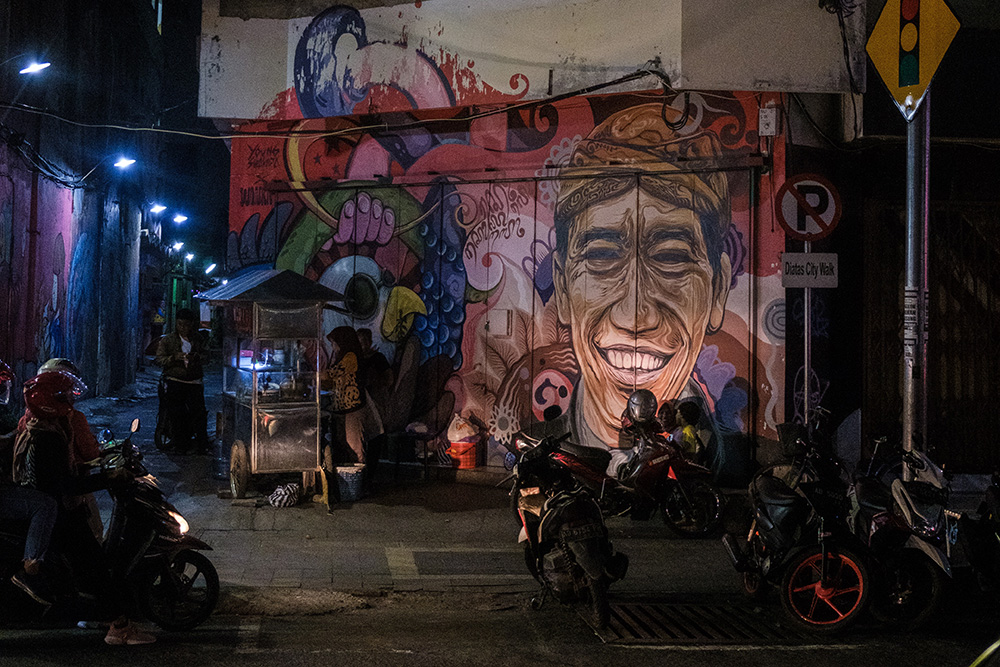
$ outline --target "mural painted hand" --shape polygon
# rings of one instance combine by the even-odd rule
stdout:
[[[379,245],[385,245],[390,241],[395,231],[396,214],[393,208],[384,205],[382,201],[365,192],[359,192],[354,198],[345,202],[341,209],[337,231],[331,242],[337,244],[352,243],[356,244],[373,243]]]

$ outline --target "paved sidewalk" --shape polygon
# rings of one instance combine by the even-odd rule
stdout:
[[[323,504],[308,502],[289,508],[272,508],[263,497],[235,501],[225,497],[229,479],[220,477],[226,462],[211,456],[183,456],[158,452],[152,442],[157,406],[155,369],[140,372],[137,383],[118,396],[89,399],[79,403],[95,430],[110,426],[120,437],[136,415],[143,422],[136,439],[150,469],[197,536],[214,547],[209,554],[225,587],[285,588],[355,592],[476,590],[486,592],[529,592],[538,589],[523,563],[522,549],[516,542],[519,526],[509,509],[506,490],[494,487],[507,473],[494,468],[460,471],[431,468],[426,475],[421,465],[381,462],[376,493],[358,502],[335,504],[329,513]],[[619,596],[731,594],[737,580],[718,540],[682,540],[673,537],[659,519],[642,523],[613,518],[609,523],[616,546],[631,557],[630,575],[613,588]],[[206,379],[206,396],[210,415],[214,414],[221,377],[211,372]],[[102,513],[109,517],[110,509],[106,494],[101,493]]]

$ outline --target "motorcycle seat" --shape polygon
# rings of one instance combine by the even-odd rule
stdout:
[[[582,461],[587,465],[601,471],[605,471],[610,463],[611,459],[611,455],[609,451],[597,448],[574,444],[567,441],[560,445],[560,450]]]
[[[863,507],[884,512],[891,504],[891,494],[890,489],[876,479],[870,478],[861,478],[855,482],[855,495],[859,504]]]
[[[774,506],[792,506],[802,502],[802,497],[781,480],[769,475],[763,475],[753,479],[753,485],[757,495],[764,503]]]

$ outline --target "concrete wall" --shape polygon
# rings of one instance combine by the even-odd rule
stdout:
[[[285,19],[253,18],[252,7],[243,8],[248,19],[220,15],[219,0],[204,1],[199,112],[204,117],[237,119],[262,118],[285,119],[513,102],[548,97],[615,80],[650,63],[677,88],[709,90],[750,90],[826,92],[850,91],[837,16],[809,2],[778,0],[768,2],[667,0],[584,0],[577,2],[528,0],[482,3],[448,0],[361,9],[339,4],[312,16]],[[857,84],[864,88],[863,8],[845,16],[845,32]],[[621,90],[649,88],[658,84],[653,77]]]

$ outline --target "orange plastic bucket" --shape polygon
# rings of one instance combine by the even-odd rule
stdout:
[[[470,469],[476,467],[477,451],[478,442],[452,442],[448,452],[452,459],[452,464],[454,468],[461,469]]]

